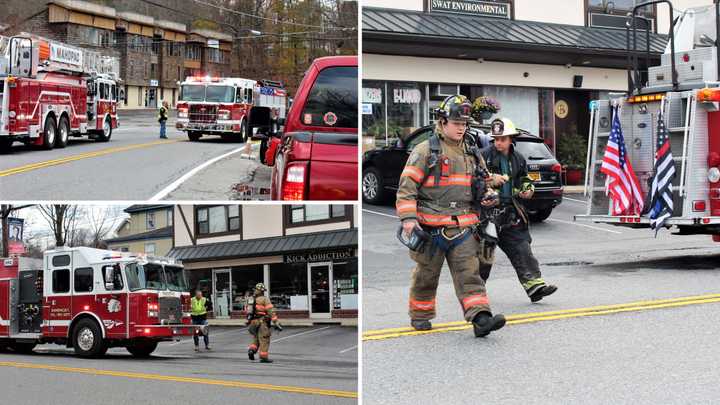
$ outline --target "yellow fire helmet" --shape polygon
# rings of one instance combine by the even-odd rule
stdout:
[[[508,136],[516,136],[520,134],[511,120],[507,118],[500,118],[492,121],[491,126],[491,136],[495,137]]]
[[[263,283],[257,283],[255,287],[255,290],[262,291],[266,291],[266,288]]]

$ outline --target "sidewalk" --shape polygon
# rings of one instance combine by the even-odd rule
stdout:
[[[565,185],[564,187],[563,185],[563,190],[564,194],[584,194],[584,185]]]
[[[296,319],[290,318],[288,319],[280,318],[280,324],[283,326],[310,326],[322,324],[338,324],[342,326],[354,327],[358,327],[358,318],[338,318],[334,319],[322,318],[306,318]],[[209,319],[208,322],[210,326],[246,326],[246,319]]]
[[[202,170],[182,184],[163,199],[176,201],[185,200],[197,200],[200,195],[203,200],[214,201],[241,200],[270,200],[271,175],[272,169],[260,163],[256,158],[258,154],[259,144],[254,142],[246,144],[243,151],[227,157]]]

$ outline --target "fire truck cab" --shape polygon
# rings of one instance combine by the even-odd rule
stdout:
[[[181,84],[181,92],[177,107],[177,115],[176,128],[186,132],[190,141],[198,141],[202,135],[219,135],[225,139],[245,142],[251,137],[249,121],[253,115],[264,115],[284,120],[287,107],[287,94],[282,83],[268,80],[257,81],[243,78],[222,78],[205,76],[207,77],[189,77]]]
[[[605,100],[594,101],[591,105],[591,119],[585,192],[590,196],[587,215],[577,215],[575,219],[633,227],[650,227],[650,219],[646,216],[610,216],[610,200],[605,191],[605,176],[600,170],[611,127],[613,106],[620,106],[620,119],[628,155],[641,186],[643,195],[647,196],[652,182],[657,141],[658,113],[663,108],[677,174],[672,182],[674,212],[665,225],[672,226],[675,234],[710,234],[715,242],[720,242],[720,81],[717,38],[720,31],[720,6],[716,0],[715,5],[687,9],[676,21],[670,1],[651,1],[636,6],[631,18],[636,18],[638,8],[664,3],[669,5],[671,26],[669,40],[659,66],[648,66],[642,52],[649,52],[649,33],[633,29],[634,21],[627,24],[627,43],[634,49],[628,53],[628,92]]]
[[[45,252],[42,260],[20,257],[1,259],[0,264],[0,346],[10,347],[19,352],[30,352],[37,344],[54,343],[74,348],[76,354],[86,357],[102,356],[110,347],[125,347],[132,355],[141,357],[150,355],[161,341],[177,340],[181,336],[192,335],[194,331],[189,315],[190,299],[183,266],[167,258],[148,257],[85,247],[59,248]]]
[[[22,34],[8,38],[0,38],[0,149],[10,151],[13,143],[17,141],[47,149],[62,148],[66,146],[70,136],[85,136],[103,142],[110,141],[113,129],[118,128],[117,102],[125,97],[118,85],[119,64],[116,58],[104,56],[97,53],[28,34]]]

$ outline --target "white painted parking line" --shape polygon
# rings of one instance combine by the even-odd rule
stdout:
[[[272,343],[276,343],[283,340],[299,336],[313,333],[327,329],[331,328],[331,326],[327,326],[322,328],[309,330],[309,331],[302,332],[277,339],[272,340]]]
[[[212,326],[210,335],[211,340],[214,337],[224,335],[228,333],[235,332],[244,331],[248,329],[245,327],[239,329],[235,329],[224,331],[225,332],[212,333]],[[182,343],[189,342],[193,342],[193,338],[188,338],[190,339],[185,339],[172,343],[167,346],[174,346]]]
[[[560,222],[561,223],[578,226],[592,229],[611,233],[616,234],[622,234],[622,232],[602,228],[583,224],[581,224],[574,222],[561,220],[552,218],[548,218],[546,221]]]
[[[364,212],[372,213],[378,215],[392,218],[399,219],[399,217],[397,216],[383,213],[370,210],[366,209],[361,210]]]
[[[565,197],[563,197],[563,200],[567,200],[584,204],[587,204],[587,201],[581,200]]]
[[[356,345],[347,349],[345,349],[339,352],[341,354],[345,353],[352,350],[357,349],[358,346]]]
[[[234,154],[241,152],[245,149],[245,145],[244,145],[229,152],[209,160],[191,170],[172,183],[152,197],[147,201],[155,202],[159,201],[176,189],[183,183],[196,174],[205,168],[215,163],[216,162]]]

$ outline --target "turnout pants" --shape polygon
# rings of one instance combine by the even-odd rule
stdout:
[[[253,341],[248,348],[256,353],[259,351],[260,358],[264,358],[267,359],[269,355],[269,347],[270,343],[271,329],[263,319],[255,319],[250,322],[249,328],[250,332],[253,337]]]
[[[194,345],[197,346],[199,345],[199,335],[203,335],[203,339],[206,349],[209,345],[209,331],[203,334],[196,328],[193,335]],[[205,315],[201,315],[199,316],[191,316],[193,326],[194,325],[205,325],[208,323]]]
[[[410,256],[417,264],[412,273],[409,304],[409,317],[414,320],[430,320],[436,316],[436,293],[443,263],[447,260],[453,281],[457,298],[463,310],[465,319],[470,322],[479,312],[490,312],[489,300],[486,293],[485,284],[478,271],[479,265],[479,252],[481,244],[471,235],[460,244],[445,252],[441,249],[432,247],[427,242],[423,253],[410,251]],[[447,237],[453,237],[463,230],[456,228],[450,228],[446,230]],[[473,232],[470,228],[466,232]]]
[[[527,225],[522,222],[516,225],[503,228],[498,235],[499,240],[497,245],[507,256],[516,272],[518,279],[529,297],[532,294],[539,288],[546,284],[542,278],[537,259],[534,256],[530,247],[532,240]],[[488,280],[494,260],[481,260],[480,267],[480,274],[484,281]]]

